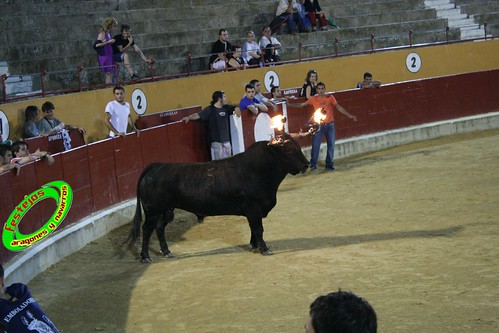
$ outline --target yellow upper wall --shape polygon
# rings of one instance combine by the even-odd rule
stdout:
[[[384,84],[426,78],[481,71],[499,68],[499,40],[490,40],[425,47],[416,47],[408,49],[345,57],[256,69],[219,73],[126,86],[126,100],[131,103],[131,94],[136,89],[141,89],[147,99],[147,114],[178,108],[196,105],[208,106],[214,90],[224,90],[230,102],[236,104],[243,97],[245,84],[252,79],[257,79],[264,83],[266,72],[273,71],[278,77],[281,88],[288,88],[302,86],[308,69],[318,70],[319,80],[324,82],[329,92],[355,88],[358,81],[362,80],[363,73],[367,71],[373,73],[374,79],[380,80]],[[105,105],[113,99],[112,88],[104,89],[3,104],[0,104],[0,109],[8,117],[10,128],[10,140],[21,136],[20,128],[24,120],[24,109],[29,105],[41,106],[44,101],[50,100],[56,105],[56,117],[68,124],[79,125],[87,129],[87,143],[107,137],[107,131],[103,123]],[[406,59],[410,53],[416,53],[422,63],[417,73],[410,72],[406,65]],[[132,111],[134,117],[138,116]]]

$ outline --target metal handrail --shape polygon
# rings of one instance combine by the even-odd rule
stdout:
[[[222,71],[209,69],[196,71],[192,69],[192,62],[202,59],[207,59],[213,54],[203,54],[194,56],[188,51],[184,57],[155,60],[146,66],[149,76],[138,80],[121,79],[119,73],[125,72],[123,64],[117,63],[114,66],[114,76],[117,80],[112,83],[88,83],[84,81],[91,73],[100,71],[98,66],[86,67],[78,65],[76,69],[72,69],[63,71],[47,71],[43,68],[39,73],[27,74],[21,76],[40,77],[40,89],[34,92],[8,96],[6,92],[6,86],[9,76],[2,74],[0,87],[1,91],[0,98],[0,104],[17,100],[35,98],[41,96],[64,94],[104,88],[120,84],[129,84],[139,82],[151,82],[192,76],[193,75],[203,75]],[[289,50],[297,51],[296,58],[281,61],[275,64],[286,64],[323,59],[342,56],[342,57],[407,48],[465,42],[476,40],[480,40],[497,37],[487,35],[487,23],[483,23],[484,37],[451,41],[449,39],[449,27],[445,27],[445,41],[426,43],[414,45],[413,40],[414,31],[410,30],[407,32],[409,43],[408,45],[397,46],[381,48],[375,48],[375,44],[376,40],[381,40],[385,38],[392,38],[395,36],[404,36],[404,34],[385,36],[376,36],[372,34],[367,38],[345,39],[340,41],[338,38],[322,43],[305,44],[299,41],[296,46],[281,47],[281,52]],[[71,88],[66,87],[62,89],[47,89],[47,78],[51,75],[60,75],[68,77],[72,76],[74,73],[76,78],[74,82],[75,86]],[[339,48],[339,44],[354,41],[364,40],[370,40],[370,49],[362,51],[340,53]],[[158,75],[158,67],[165,66],[175,63],[185,65],[186,71],[172,74],[162,75]],[[311,47],[324,46],[331,51],[327,52],[323,55],[310,57],[303,57],[304,49]],[[142,65],[142,63],[132,63],[134,67]],[[225,71],[232,71],[236,69],[227,68],[222,70]],[[255,65],[247,68],[254,68],[259,66]],[[12,78],[21,75],[11,75]],[[435,30],[438,32],[443,30]]]

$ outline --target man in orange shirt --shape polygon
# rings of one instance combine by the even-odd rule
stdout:
[[[316,170],[323,134],[326,138],[327,145],[326,162],[325,170],[335,170],[333,160],[334,154],[335,136],[334,117],[333,110],[334,108],[354,121],[358,121],[356,117],[348,112],[340,105],[337,102],[333,95],[326,95],[326,88],[324,82],[319,82],[316,87],[318,94],[309,98],[308,100],[302,103],[288,104],[291,107],[303,107],[310,104],[316,110],[322,110],[324,116],[323,120],[320,121],[319,128],[312,140],[312,146],[310,166],[310,170]]]

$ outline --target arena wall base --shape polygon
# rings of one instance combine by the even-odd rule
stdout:
[[[499,112],[494,112],[485,114],[465,117],[444,121],[435,122],[431,123],[375,133],[351,138],[337,140],[335,146],[335,160],[351,156],[385,149],[414,142],[434,139],[440,137],[477,131],[495,129],[499,128]],[[322,143],[319,157],[319,161],[325,161],[327,147],[326,143]],[[310,159],[311,147],[307,147],[303,149],[305,155]]]
[[[39,274],[65,257],[80,250],[89,243],[105,235],[115,229],[129,223],[135,212],[136,199],[132,199],[113,206],[107,209],[94,214],[50,236],[46,239],[26,250],[10,261],[8,267],[5,268],[5,274],[8,284],[16,282],[27,283]]]
[[[105,235],[113,230],[130,222],[135,210],[136,199],[131,199],[90,216],[79,222],[58,232],[37,244],[26,250],[10,261],[5,271],[6,278],[8,283],[19,282],[27,283],[42,272],[65,257],[80,250],[89,243]],[[494,112],[481,115],[467,117],[415,126],[344,139],[336,140],[335,157],[337,159],[419,141],[427,140],[445,136],[499,128],[499,112]],[[326,144],[321,144],[320,160],[325,160]],[[310,157],[310,146],[302,149],[306,156]]]

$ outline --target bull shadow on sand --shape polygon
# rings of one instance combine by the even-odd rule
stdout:
[[[463,225],[442,229],[432,229],[394,232],[390,233],[366,234],[363,235],[320,237],[284,239],[267,241],[267,244],[274,253],[274,255],[279,255],[280,253],[313,250],[324,248],[330,248],[370,242],[404,239],[438,237],[451,237],[464,229]],[[195,257],[200,257],[216,255],[240,253],[249,251],[249,245],[238,245],[236,246],[220,248],[201,252],[181,254],[176,253],[176,259],[185,259]],[[150,249],[151,253],[161,254]]]

